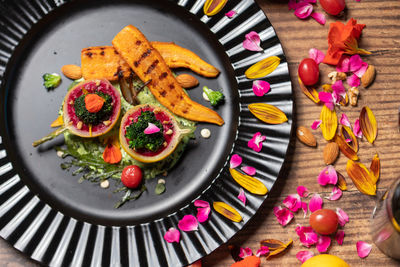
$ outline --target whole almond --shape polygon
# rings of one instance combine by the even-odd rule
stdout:
[[[335,142],[329,142],[325,147],[323,151],[323,155],[324,161],[326,165],[330,165],[330,164],[334,163],[337,158],[339,154],[339,147],[337,143]]]
[[[374,66],[373,65],[369,65],[366,71],[362,77],[361,78],[361,83],[364,88],[366,88],[374,81],[376,74],[376,70]]]
[[[176,78],[179,84],[184,88],[191,88],[198,85],[199,83],[199,81],[194,76],[187,74],[181,74],[176,77]]]
[[[309,146],[314,147],[317,145],[317,142],[314,136],[311,131],[307,128],[303,126],[299,126],[296,131],[297,138],[303,143]]]
[[[64,65],[61,69],[62,72],[66,77],[74,80],[82,78],[82,74],[81,67],[76,65],[71,64],[69,65]]]

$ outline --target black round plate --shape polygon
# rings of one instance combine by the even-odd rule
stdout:
[[[272,27],[259,7],[252,0],[229,1],[220,13],[212,17],[205,16],[202,11],[203,1],[147,1],[143,0],[127,1],[79,1],[21,0],[0,2],[0,46],[1,104],[3,108],[0,118],[0,235],[32,258],[48,265],[100,266],[178,266],[190,263],[209,253],[230,238],[252,217],[266,197],[247,194],[248,203],[245,207],[237,198],[240,187],[229,175],[228,164],[231,155],[237,153],[243,157],[243,164],[257,168],[256,177],[271,189],[280,171],[286,152],[291,132],[292,98],[291,83],[281,45]],[[47,72],[56,72],[65,64],[80,64],[80,50],[87,46],[109,45],[114,36],[127,24],[135,25],[152,41],[171,41],[190,49],[222,71],[216,80],[199,77],[200,84],[224,91],[226,102],[217,111],[226,121],[222,127],[199,123],[195,141],[191,141],[181,160],[169,173],[167,179],[167,191],[161,195],[153,194],[157,179],[145,181],[148,191],[138,200],[129,202],[119,209],[112,207],[122,196],[88,182],[77,184],[77,177],[60,169],[61,159],[56,156],[53,147],[63,143],[62,136],[36,149],[31,146],[32,142],[50,132],[49,123],[55,119],[69,82],[65,77],[60,87],[52,91],[46,91],[42,84],[42,75]],[[180,243],[168,244],[162,237],[171,226],[177,228],[178,221],[186,214],[197,214],[192,202],[198,198],[210,202],[223,201],[238,209],[244,220],[239,223],[232,222],[213,211],[208,221],[200,225],[198,232],[182,233]],[[251,65],[271,55],[279,56],[282,62],[273,73],[264,79],[271,83],[271,92],[264,97],[255,97],[252,91],[252,82],[244,76],[244,71]],[[247,105],[255,102],[264,102],[277,106],[286,113],[290,122],[280,125],[267,125],[256,119],[248,110]],[[242,49],[243,36],[253,30],[260,34],[264,52],[253,52]],[[268,137],[262,151],[257,153],[247,147],[247,142],[258,130]],[[189,91],[191,98],[203,104],[201,87]],[[209,128],[213,134],[210,139],[202,139],[199,133],[202,128]],[[239,13],[230,19],[223,15],[231,9]]]

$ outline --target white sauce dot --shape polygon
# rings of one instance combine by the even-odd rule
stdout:
[[[167,182],[163,179],[159,179],[158,182],[159,183],[165,184]]]
[[[204,91],[202,95],[203,97],[203,99],[209,102],[210,101],[208,97]]]
[[[64,153],[63,151],[57,151],[57,156],[61,158],[63,157]]]
[[[211,135],[211,131],[209,129],[205,128],[203,129],[202,129],[200,133],[202,137],[206,139],[210,137]]]
[[[109,181],[107,180],[105,180],[100,183],[100,187],[105,189],[109,187]]]

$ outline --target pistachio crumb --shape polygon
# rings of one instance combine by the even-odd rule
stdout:
[[[200,133],[203,138],[208,139],[211,135],[211,131],[209,129],[205,128],[203,129],[202,129]]]
[[[172,129],[168,129],[166,132],[167,135],[171,135],[173,133]]]
[[[165,147],[167,147],[168,144],[166,143],[168,142],[164,142],[163,145]]]
[[[80,121],[77,123],[77,129],[82,129],[83,123],[84,122]]]

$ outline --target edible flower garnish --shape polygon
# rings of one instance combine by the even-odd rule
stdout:
[[[332,92],[333,90],[332,95],[334,99],[334,103],[337,104],[343,99],[344,100],[346,99],[347,93],[346,95],[346,90],[343,84],[342,80],[338,80],[331,86]]]
[[[203,10],[204,14],[208,16],[212,16],[216,14],[222,10],[226,4],[227,2],[227,0],[206,0],[203,6]]]
[[[331,110],[327,107],[324,105],[322,108],[320,115],[320,119],[322,122],[320,128],[321,126],[322,133],[324,138],[328,141],[329,141],[335,137],[338,123],[337,115],[335,110]]]
[[[104,104],[105,100],[100,96],[96,94],[86,94],[85,98],[84,99],[86,109],[91,113],[96,113],[100,111]]]
[[[298,77],[298,81],[303,93],[310,99],[315,103],[317,104],[321,101],[320,100],[318,96],[318,93],[315,88],[313,88],[309,86],[303,85],[305,84],[301,81],[300,77]]]
[[[273,212],[276,217],[278,221],[282,226],[285,226],[293,219],[294,215],[286,208],[282,208],[281,206],[277,206],[273,208]]]
[[[332,191],[330,195],[328,196],[330,197],[326,197],[326,199],[334,201],[340,199],[342,195],[343,194],[341,189],[336,186],[334,186]]]
[[[344,113],[343,112],[340,120],[340,124],[345,125],[343,126],[351,127],[351,125],[349,120],[346,114]]]
[[[357,160],[359,159],[357,154],[358,146],[357,140],[353,140],[352,138],[356,139],[354,135],[351,131],[347,126],[342,126],[341,133],[343,134],[339,135],[337,135],[336,134],[335,141],[338,145],[341,152],[347,157],[352,160]],[[351,137],[348,141],[348,138],[343,135],[346,132],[349,137]],[[345,131],[342,130],[344,129]]]
[[[248,105],[248,107],[251,113],[256,117],[262,121],[269,124],[281,124],[287,121],[288,121],[288,119],[284,112],[282,111],[278,108],[272,105],[264,103],[253,103]]]
[[[334,168],[332,165],[328,165],[321,171],[318,177],[318,183],[323,186],[330,184],[334,185],[336,184],[338,179],[336,170]]]
[[[302,197],[307,197],[309,195],[309,191],[307,187],[303,186],[298,186],[296,190],[299,196]]]
[[[299,18],[302,19],[308,18],[311,14],[313,10],[313,6],[309,3],[305,2],[301,2],[296,5],[296,6],[294,14]]]
[[[325,54],[321,51],[315,48],[311,48],[309,51],[309,58],[315,59],[313,60],[318,64],[322,63],[325,56]]]
[[[367,243],[363,241],[358,241],[356,244],[357,252],[359,257],[362,258],[363,258],[367,257],[370,253],[372,249],[372,245]]]
[[[260,36],[254,31],[252,31],[245,35],[245,39],[242,44],[245,49],[252,51],[263,51],[263,48],[261,48],[260,43]]]
[[[313,212],[317,210],[322,209],[323,201],[323,200],[320,195],[316,193],[311,198],[309,204],[309,209],[312,213]]]
[[[295,228],[295,230],[300,239],[300,241],[302,244],[304,246],[309,248],[311,245],[316,244],[318,240],[318,236],[311,227],[307,227],[299,225]]]
[[[344,230],[341,229],[337,230],[337,231],[335,235],[335,239],[339,245],[342,245],[343,243],[344,238],[345,234]]]
[[[170,243],[174,242],[179,243],[180,239],[180,234],[179,230],[176,229],[172,227],[165,233],[164,238],[168,243]]]
[[[255,175],[256,173],[256,169],[253,167],[249,166],[245,166],[241,168],[242,171],[251,176]]]
[[[238,199],[242,201],[245,206],[246,204],[247,199],[244,191],[243,188],[240,188],[239,192]]]
[[[286,250],[293,242],[292,238],[289,242],[286,243],[286,244],[279,240],[273,239],[267,239],[260,241],[261,248],[266,247],[268,248],[269,252],[269,253],[266,258],[267,260],[272,256],[278,255],[280,253]]]
[[[342,191],[346,191],[347,189],[347,184],[345,179],[343,175],[339,172],[337,172],[338,177],[338,181],[337,185]]]
[[[345,212],[340,208],[336,208],[336,214],[338,215],[339,223],[341,227],[345,227],[344,226],[348,221],[349,223],[349,218],[346,212]]]
[[[237,154],[233,154],[231,157],[230,162],[230,168],[235,168],[241,165],[242,161],[242,157]]]
[[[252,249],[248,247],[244,248],[240,247],[242,248],[240,248],[239,257],[243,259],[244,258],[250,256],[254,255],[253,254],[252,250],[250,250]]]
[[[307,202],[301,202],[301,207],[303,211],[304,215],[303,217],[304,219],[307,215],[308,211],[308,206]]]
[[[350,76],[347,79],[347,83],[348,83],[350,87],[356,87],[360,86],[361,82],[359,77],[356,75],[354,74]]]
[[[118,138],[110,138],[108,141],[107,145],[104,150],[103,155],[103,160],[108,163],[113,164],[119,163],[122,159],[122,155]]]
[[[264,136],[259,132],[258,132],[254,134],[251,140],[248,141],[248,147],[252,149],[256,152],[260,152],[262,148],[263,144],[262,143],[266,138],[266,136]]]
[[[257,250],[256,255],[258,257],[265,255],[269,253],[269,248],[266,246],[261,246],[260,249]]]
[[[368,142],[372,144],[375,140],[377,135],[377,122],[375,117],[373,113],[369,107],[365,106],[366,107],[363,107],[360,113],[360,119],[359,117],[361,131],[366,138]]]
[[[154,124],[149,122],[147,127],[144,131],[144,133],[150,135],[148,134],[152,134],[155,133],[160,132],[160,128],[158,127]]]
[[[286,206],[289,210],[293,212],[297,212],[301,207],[301,199],[299,195],[297,194],[290,194],[292,195],[288,195],[283,201],[283,205]]]
[[[352,180],[354,184],[360,192],[361,192],[368,195],[376,195],[376,184],[375,182],[376,180],[374,176],[363,164],[358,162],[354,162],[353,160],[348,160],[346,167],[346,170],[349,176]]]
[[[213,202],[213,207],[215,210],[216,211],[225,217],[235,222],[239,222],[243,220],[242,219],[241,215],[237,212],[238,211],[229,205],[223,202]]]
[[[280,58],[276,56],[272,56],[264,59],[256,63],[250,67],[245,71],[245,76],[249,79],[256,79],[264,77],[270,74],[271,73],[279,66],[280,62]]]
[[[232,10],[228,11],[226,14],[225,12],[225,16],[229,18],[233,18],[237,13],[235,10]]]
[[[358,41],[365,24],[357,24],[357,21],[351,18],[346,25],[339,21],[330,24],[330,27],[328,35],[328,43],[329,47],[326,55],[323,62],[327,64],[334,65],[338,64],[343,54],[372,54],[365,50],[358,47]]]
[[[230,168],[229,170],[232,177],[236,182],[251,193],[258,195],[265,195],[268,191],[267,187],[260,181],[257,179],[251,176],[243,174],[235,169]]]
[[[200,223],[204,222],[208,220],[209,214],[211,211],[210,205],[208,202],[201,200],[197,200],[195,201],[194,202],[194,206],[197,207],[197,213],[196,217],[197,219]]]
[[[192,215],[186,215],[179,221],[178,226],[178,228],[183,231],[187,232],[188,231],[193,231],[198,230],[198,222],[196,218]]]
[[[57,117],[57,119],[52,122],[50,126],[51,127],[53,128],[62,126],[64,124],[63,117],[62,115],[61,115]]]
[[[373,174],[375,178],[374,182],[376,183],[378,181],[380,174],[380,159],[378,155],[379,154],[375,154],[371,162],[370,169],[371,173]]]
[[[334,105],[336,101],[335,100],[332,94],[332,93],[322,91],[318,93],[318,96],[319,100],[323,102],[325,106],[331,110],[331,112],[334,108]]]
[[[253,82],[252,89],[255,95],[260,97],[266,94],[270,91],[270,83],[266,81],[260,80],[254,80]]]
[[[363,134],[362,136],[362,131],[360,125],[360,120],[358,119],[356,119],[354,123],[354,125],[353,132],[356,137],[361,138],[362,138]]]
[[[314,254],[312,251],[300,251],[296,254],[296,258],[302,263],[303,263],[315,255]]]
[[[313,5],[310,3],[316,3],[316,0],[299,0],[298,2],[295,0],[289,0],[288,7],[289,5],[289,10],[293,9],[295,10],[294,14],[299,18],[301,19],[305,19],[311,16],[313,18],[319,23],[323,25],[325,24],[326,20],[325,15],[321,13],[315,12],[313,12]]]
[[[316,120],[312,123],[311,127],[314,131],[315,130],[321,125],[322,121],[323,120]]]
[[[326,252],[329,247],[331,243],[331,239],[330,236],[323,235],[319,235],[321,236],[318,236],[318,240],[316,244],[316,247],[317,249],[320,253],[325,252]]]

